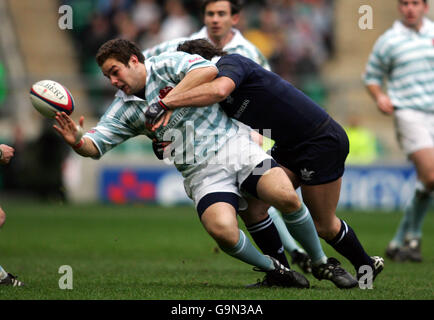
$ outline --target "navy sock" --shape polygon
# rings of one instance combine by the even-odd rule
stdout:
[[[247,226],[247,229],[252,237],[256,244],[260,249],[263,253],[277,259],[281,263],[285,266],[289,268],[289,264],[284,252],[284,248],[277,229],[270,216],[268,216],[265,219],[253,225]]]
[[[358,272],[359,268],[364,265],[368,265],[372,267],[373,265],[372,261],[369,255],[366,253],[358,239],[353,229],[342,220],[341,221],[341,226],[340,230],[334,239],[326,242],[332,246],[335,250],[350,261]]]

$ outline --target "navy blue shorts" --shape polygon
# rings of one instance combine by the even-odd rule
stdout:
[[[271,155],[278,163],[292,171],[301,181],[302,184],[309,185],[317,185],[335,181],[343,175],[345,167],[345,161],[349,152],[349,141],[345,130],[335,121],[329,117],[312,136],[297,145],[289,147],[279,146],[277,142],[273,147],[271,151]]]

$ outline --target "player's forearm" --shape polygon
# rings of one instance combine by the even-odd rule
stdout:
[[[170,109],[173,109],[183,107],[201,107],[211,105],[219,102],[225,99],[235,88],[235,84],[232,79],[225,77],[219,77],[211,82],[203,84],[197,87],[187,91],[176,94],[169,95],[161,101]]]
[[[202,107],[211,105],[218,102],[222,100],[221,97],[214,86],[210,83],[206,83],[188,91],[175,94],[168,96],[162,100],[165,105],[170,109],[174,109],[184,107]]]
[[[95,145],[94,144],[92,140],[86,137],[83,137],[80,141],[79,143],[74,146],[72,146],[73,150],[78,154],[84,157],[91,157],[95,158],[99,156],[99,151]]]
[[[375,101],[377,101],[379,96],[384,94],[384,93],[381,86],[376,84],[369,84],[365,86],[368,92]]]
[[[206,83],[213,81],[216,77],[218,73],[218,69],[214,66],[206,66],[208,67],[203,67],[195,69],[187,73],[181,81],[170,91],[166,97],[180,93],[187,92],[187,91]]]
[[[216,88],[209,87],[209,83],[215,79],[218,73],[217,67],[211,66],[213,67],[208,67],[198,68],[188,72],[185,76],[167,96],[162,99],[163,103],[171,109],[190,106],[200,107],[212,104],[216,102],[216,97],[208,96],[206,95],[213,95],[212,91]]]

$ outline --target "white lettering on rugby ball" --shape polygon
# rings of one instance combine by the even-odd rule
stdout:
[[[36,110],[46,117],[50,118],[54,118],[56,112],[64,112],[69,115],[73,112],[74,108],[74,102],[73,98],[71,94],[65,87],[58,83],[54,81],[50,80],[42,80],[32,85],[30,92],[30,99],[32,104]]]

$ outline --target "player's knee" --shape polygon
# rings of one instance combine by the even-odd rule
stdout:
[[[220,220],[208,225],[207,231],[216,242],[217,242],[219,246],[229,248],[234,247],[238,243],[239,237],[239,231],[237,226],[235,226],[231,223],[227,222],[223,220]]]
[[[0,227],[4,224],[6,219],[6,215],[4,211],[3,212],[2,208],[0,208]]]
[[[330,240],[334,239],[337,234],[338,234],[340,230],[340,226],[332,221],[319,220],[313,219],[315,226],[315,227],[320,238],[324,239],[325,240]]]
[[[422,181],[424,185],[426,190],[429,192],[430,192],[434,191],[434,172],[430,172],[428,175],[424,176],[423,181]]]
[[[273,205],[277,208],[277,209],[283,213],[289,213],[294,212],[300,209],[301,207],[301,203],[300,199],[295,191],[288,191],[284,196],[277,200],[277,203]]]

